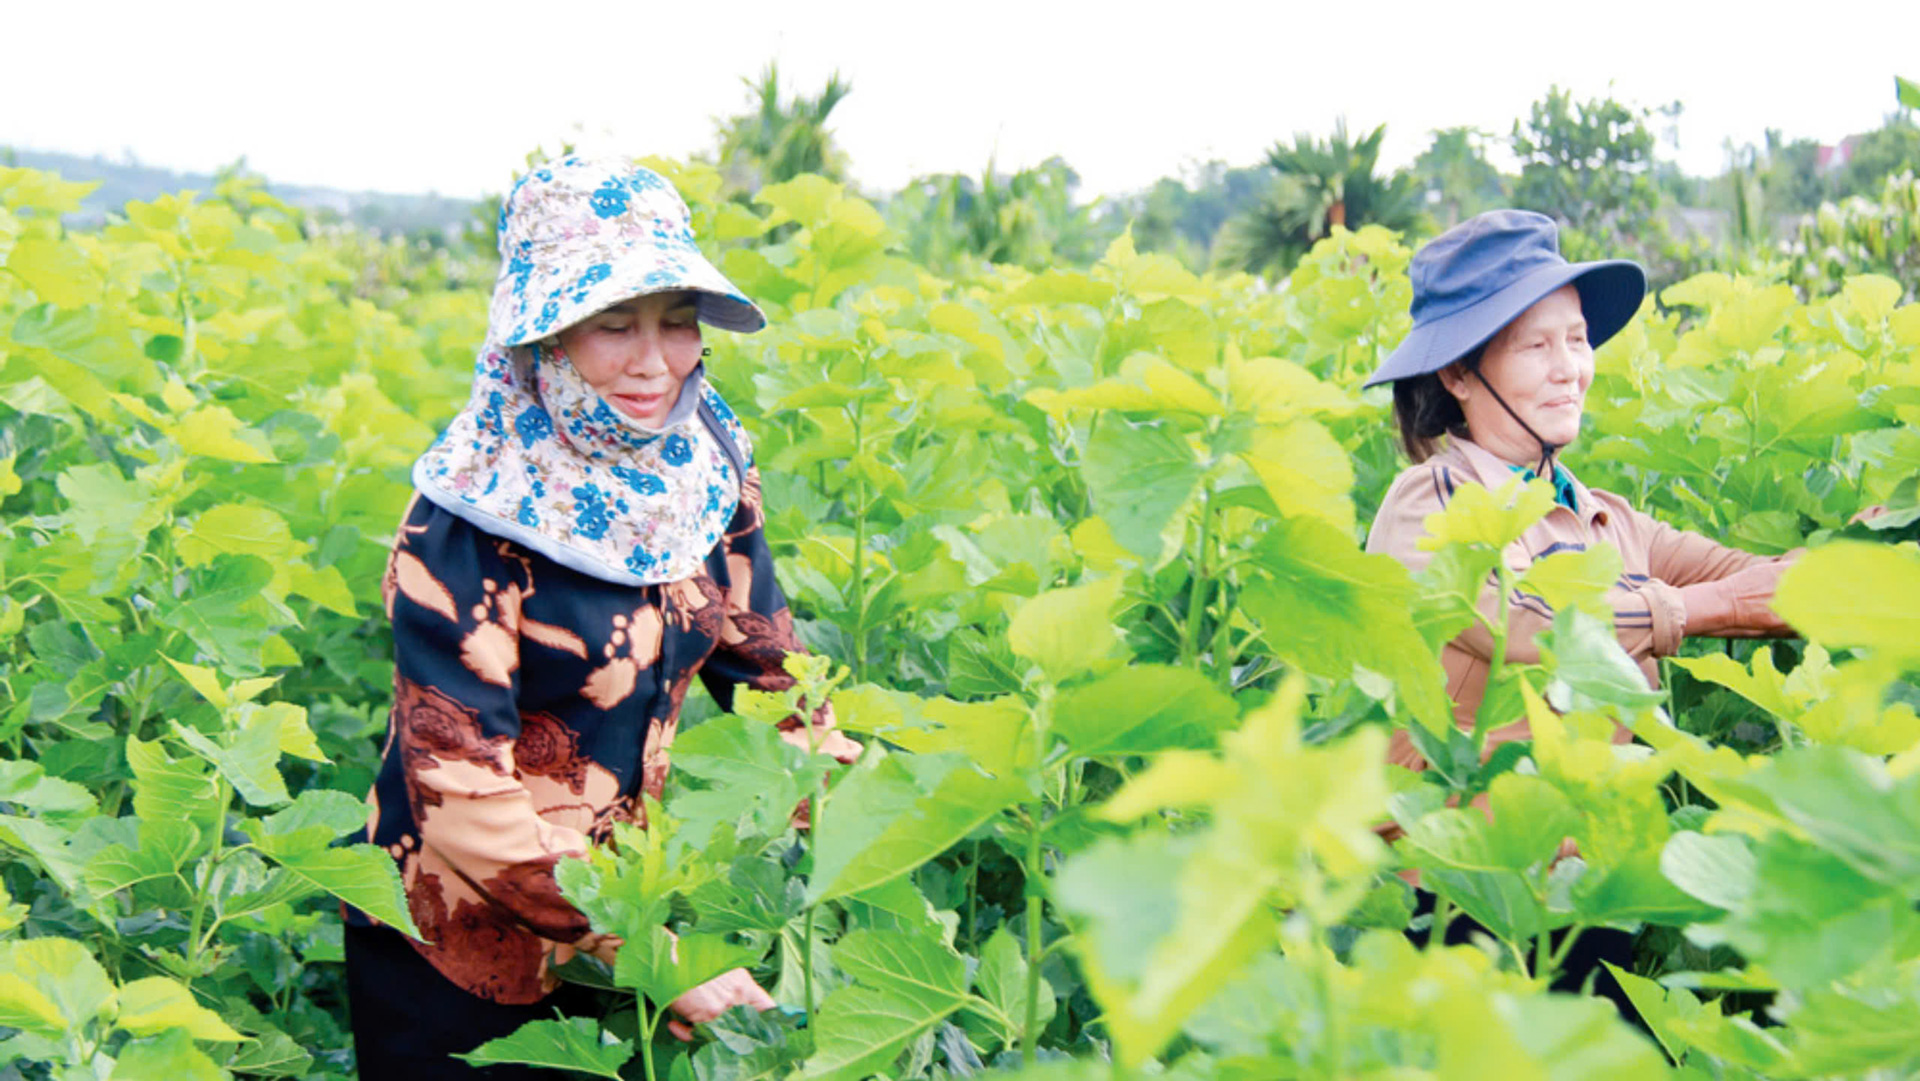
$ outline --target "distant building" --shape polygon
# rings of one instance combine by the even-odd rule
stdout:
[[[1823,175],[1842,169],[1850,162],[1858,142],[1858,136],[1849,136],[1835,146],[1821,145],[1816,149],[1816,170]]]

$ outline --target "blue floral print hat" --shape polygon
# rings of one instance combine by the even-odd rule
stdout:
[[[553,334],[633,295],[672,290],[692,290],[704,323],[751,332],[765,326],[762,312],[734,289],[694,248],[687,207],[669,183],[652,172],[621,163],[568,158],[533,171],[505,199],[499,230],[503,264],[468,403],[415,464],[411,477],[421,496],[491,535],[514,541],[580,573],[629,586],[674,582],[695,574],[751,493],[752,444],[738,419],[696,364],[664,422],[653,428],[614,409],[581,375]]]
[[[512,347],[543,339],[621,301],[640,295],[683,290],[695,293],[698,319],[711,326],[744,334],[764,328],[765,314],[705,259],[696,246],[687,205],[669,182],[653,171],[618,160],[569,157],[537,167],[521,177],[503,201],[497,230],[501,267],[490,308],[489,333],[494,345]]]

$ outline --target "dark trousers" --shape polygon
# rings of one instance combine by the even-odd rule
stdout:
[[[1592,978],[1592,993],[1613,1002],[1624,1020],[1644,1029],[1644,1023],[1619,984],[1601,962],[1609,962],[1627,972],[1632,969],[1633,937],[1629,932],[1605,928],[1583,930],[1561,964],[1560,973],[1550,986],[1553,991],[1580,993]],[[1443,941],[1448,945],[1468,944],[1475,933],[1487,933],[1485,928],[1456,908]],[[1435,911],[1436,894],[1417,888],[1415,916],[1430,915]],[[1424,947],[1430,936],[1430,931],[1410,931],[1405,936],[1416,946]],[[1560,948],[1567,931],[1550,932],[1549,951]]]
[[[567,1075],[554,1070],[517,1066],[472,1067],[450,1055],[469,1052],[493,1038],[509,1035],[529,1020],[553,1020],[558,1013],[599,1017],[605,1007],[597,991],[575,985],[564,985],[539,1003],[524,1005],[498,1004],[470,994],[447,979],[422,958],[399,932],[387,927],[360,927],[349,924],[344,933],[350,1016],[361,1081],[433,1081],[465,1079],[492,1081],[557,1081]]]

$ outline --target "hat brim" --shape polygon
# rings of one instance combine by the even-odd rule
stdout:
[[[1477,349],[1535,303],[1569,283],[1579,291],[1590,343],[1597,348],[1623,328],[1638,310],[1646,293],[1646,274],[1639,265],[1625,259],[1543,266],[1465,308],[1416,326],[1364,384],[1364,388],[1436,372]]]
[[[550,268],[518,293],[509,293],[509,279],[504,273],[496,288],[493,317],[498,320],[503,310],[511,315],[511,325],[496,342],[506,348],[545,339],[627,299],[668,292],[693,292],[698,320],[708,325],[737,333],[756,333],[768,324],[764,313],[698,252],[689,248],[676,253],[677,264],[665,267],[647,259],[617,259],[609,263],[610,274],[584,290],[567,288],[567,282],[577,280],[576,268],[569,266]],[[544,309],[548,302],[555,305],[550,317]]]

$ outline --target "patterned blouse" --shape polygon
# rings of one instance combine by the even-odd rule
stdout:
[[[396,648],[395,694],[382,766],[370,798],[369,840],[388,849],[399,864],[412,916],[427,941],[413,944],[444,975],[472,994],[500,1003],[534,1003],[558,986],[550,967],[601,943],[584,916],[561,896],[552,873],[558,861],[606,839],[614,823],[641,817],[640,792],[660,797],[681,704],[696,673],[723,707],[730,706],[735,684],[778,691],[792,685],[781,661],[799,647],[764,537],[759,476],[751,468],[731,524],[698,573],[667,585],[623,586],[578,573],[509,540],[496,538],[416,495],[392,552],[383,588]],[[363,913],[348,911],[357,926],[373,922]]]

